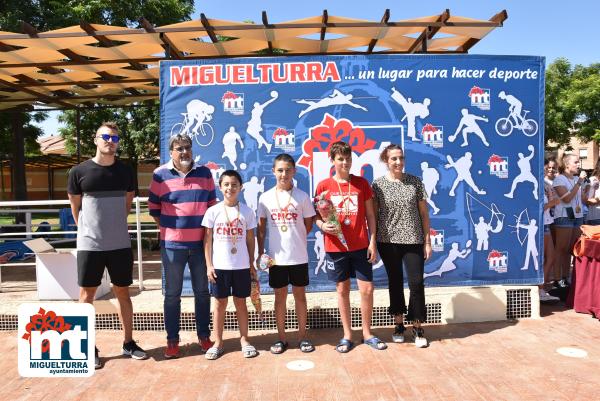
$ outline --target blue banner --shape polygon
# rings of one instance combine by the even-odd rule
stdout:
[[[385,174],[386,166],[378,160],[381,149],[391,142],[401,144],[406,154],[406,172],[423,178],[430,209],[433,256],[425,265],[425,283],[429,286],[511,284],[536,284],[542,282],[543,225],[544,61],[543,57],[454,55],[443,56],[359,55],[354,56],[319,56],[167,61],[160,64],[161,134],[161,163],[169,160],[168,139],[171,135],[185,132],[192,136],[194,155],[212,170],[214,180],[226,169],[236,169],[245,180],[241,200],[256,211],[258,195],[276,185],[271,169],[273,160],[281,152],[292,154],[297,163],[296,185],[312,196],[318,182],[333,174],[326,150],[331,143],[342,139],[353,147],[353,174],[362,175],[370,181]],[[323,237],[315,228],[308,238],[311,291],[328,291],[336,288],[327,279]],[[385,270],[380,262],[374,266],[375,286],[387,287]],[[260,274],[264,289],[268,288],[266,274]]]

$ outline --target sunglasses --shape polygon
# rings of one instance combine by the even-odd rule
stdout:
[[[118,143],[120,139],[118,135],[115,135],[103,134],[96,137],[102,139],[106,142],[112,141],[114,143]]]
[[[182,146],[174,147],[173,150],[178,152],[181,153],[188,151],[189,151],[193,148],[189,145],[185,145],[187,146]]]

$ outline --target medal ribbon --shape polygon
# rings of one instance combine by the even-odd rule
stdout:
[[[229,218],[227,211],[227,206],[223,203],[225,215],[228,226],[228,227],[232,228],[231,221]],[[237,216],[235,220],[236,222],[236,229],[238,226],[240,215],[240,209],[239,202],[238,202],[235,207],[237,208]],[[238,237],[237,232],[233,234],[232,235],[232,249],[236,248],[236,245]]]
[[[276,201],[279,211],[283,212],[287,212],[288,209],[292,201],[292,196],[294,187],[292,185],[292,189],[290,191],[288,200],[287,204],[284,209],[281,207],[279,199],[278,194],[277,188],[275,188],[275,193]],[[284,225],[285,227],[285,223],[284,221]]]

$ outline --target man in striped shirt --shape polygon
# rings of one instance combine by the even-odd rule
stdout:
[[[167,334],[167,347],[164,354],[166,358],[174,358],[178,356],[181,306],[181,296],[184,270],[187,263],[191,274],[191,280],[195,301],[195,310],[196,328],[200,346],[204,352],[211,347],[209,324],[210,318],[210,300],[205,259],[203,249],[204,229],[201,224],[207,208],[216,203],[215,185],[209,169],[194,163],[192,151],[192,140],[187,134],[172,136],[169,141],[170,161],[154,170],[148,201],[150,213],[160,228],[161,257],[164,271],[165,283],[164,317]]]

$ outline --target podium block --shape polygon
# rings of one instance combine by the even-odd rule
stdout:
[[[36,277],[38,298],[41,300],[79,300],[79,287],[77,281],[77,267],[76,250],[61,250],[58,252],[36,253]],[[102,297],[110,291],[110,283],[107,271],[105,269],[100,285],[97,290],[96,294],[96,298]]]

